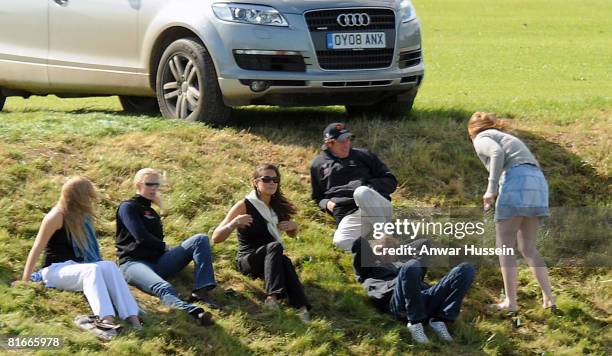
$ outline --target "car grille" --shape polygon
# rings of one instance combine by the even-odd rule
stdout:
[[[349,69],[364,69],[385,68],[391,65],[393,58],[395,38],[395,13],[389,9],[355,8],[348,9],[319,10],[307,12],[305,16],[314,44],[319,64],[322,69],[330,70]],[[326,48],[324,39],[327,32],[368,32],[374,30],[387,32],[387,48],[348,50],[334,50]],[[347,13],[367,13],[370,17],[371,21],[368,26],[360,27],[342,27],[337,22],[338,15]]]
[[[320,66],[324,69],[332,70],[337,69],[361,69],[384,68],[388,67],[391,63],[393,56],[393,49],[369,49],[358,51],[348,50],[335,50],[317,51],[317,55]]]

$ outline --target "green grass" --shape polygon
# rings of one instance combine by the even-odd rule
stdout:
[[[457,340],[453,345],[413,346],[405,326],[374,310],[353,277],[350,256],[331,248],[332,221],[317,210],[309,197],[309,165],[319,147],[322,128],[330,121],[346,120],[342,107],[310,109],[245,108],[237,111],[234,123],[226,129],[214,129],[204,124],[122,115],[117,98],[65,99],[35,97],[28,100],[9,98],[0,118],[0,308],[0,334],[61,335],[66,342],[61,354],[251,354],[448,354],[610,354],[612,275],[609,268],[552,268],[552,283],[564,316],[550,316],[540,308],[538,287],[526,268],[521,269],[519,302],[523,311],[523,327],[515,329],[508,320],[487,311],[486,304],[498,297],[502,280],[497,268],[481,268],[459,319],[451,328]],[[365,118],[347,122],[358,136],[358,144],[370,148],[385,160],[401,182],[393,202],[398,208],[478,206],[486,181],[486,172],[474,154],[465,129],[466,119],[476,110],[494,111],[514,119],[514,127],[540,160],[551,187],[552,207],[610,207],[610,148],[612,125],[612,89],[608,72],[612,59],[608,18],[612,5],[607,1],[416,1],[423,28],[426,77],[411,117],[395,121]],[[11,288],[7,285],[19,276],[43,215],[53,206],[66,176],[81,174],[93,179],[100,192],[98,229],[104,258],[113,259],[114,212],[118,202],[132,194],[130,179],[140,167],[151,166],[166,170],[170,179],[164,191],[167,208],[162,215],[170,245],[198,232],[211,233],[231,205],[249,191],[248,181],[252,168],[263,160],[281,164],[286,194],[299,206],[300,238],[286,243],[314,306],[313,323],[306,328],[290,309],[275,313],[264,311],[262,283],[242,276],[234,269],[235,237],[213,248],[219,286],[214,295],[232,308],[228,313],[216,314],[217,326],[198,328],[185,316],[161,306],[157,299],[133,290],[141,306],[148,311],[144,333],[129,333],[107,344],[75,329],[71,318],[90,311],[82,294],[51,290],[32,284]],[[172,280],[183,295],[189,291],[191,275],[188,270]],[[434,280],[446,270],[433,269]],[[231,287],[237,295],[222,292]]]
[[[573,121],[588,113],[595,114],[601,109],[609,109],[612,92],[609,69],[612,62],[612,48],[609,44],[612,32],[608,24],[612,3],[605,0],[576,1],[538,0],[489,1],[485,0],[431,1],[415,0],[415,5],[422,22],[426,76],[422,92],[416,103],[428,107],[472,110],[476,108],[510,114],[517,117],[536,119],[546,118],[552,114],[559,120]]]

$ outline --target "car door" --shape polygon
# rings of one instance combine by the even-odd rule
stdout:
[[[0,6],[0,86],[8,88],[41,91],[48,87],[48,81],[46,64],[48,52],[48,38],[47,34],[48,26],[48,0],[16,0],[12,1],[4,0]]]
[[[77,92],[83,94],[137,94],[138,87],[148,86],[147,78],[143,68],[139,68],[140,47],[138,37],[138,25],[139,13],[143,0],[50,0],[49,17],[49,78],[51,86],[56,92]]]

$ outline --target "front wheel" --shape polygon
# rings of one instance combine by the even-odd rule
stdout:
[[[216,72],[211,58],[204,46],[194,38],[178,39],[168,46],[164,52],[159,63],[156,81],[156,90],[158,102],[163,116],[167,118],[177,118],[192,121],[202,121],[216,125],[221,125],[228,122],[231,114],[231,109],[224,104],[221,91],[218,84]]]

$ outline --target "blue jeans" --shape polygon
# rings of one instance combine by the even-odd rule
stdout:
[[[420,289],[423,273],[422,264],[417,260],[411,260],[402,266],[398,275],[396,285],[389,303],[389,311],[398,318],[406,318],[410,321],[420,321],[430,318],[436,318],[453,321],[458,317],[462,301],[474,278],[475,270],[473,266],[465,262],[456,266],[435,285],[425,289]]]
[[[194,290],[204,288],[213,289],[216,285],[212,263],[212,256],[208,236],[201,234],[197,234],[184,241],[178,246],[167,251],[154,263],[147,261],[129,261],[124,263],[119,267],[128,283],[147,293],[158,296],[164,304],[170,307],[191,312],[198,307],[181,300],[172,285],[164,279],[175,275],[183,269],[193,260],[195,264],[194,271]]]

